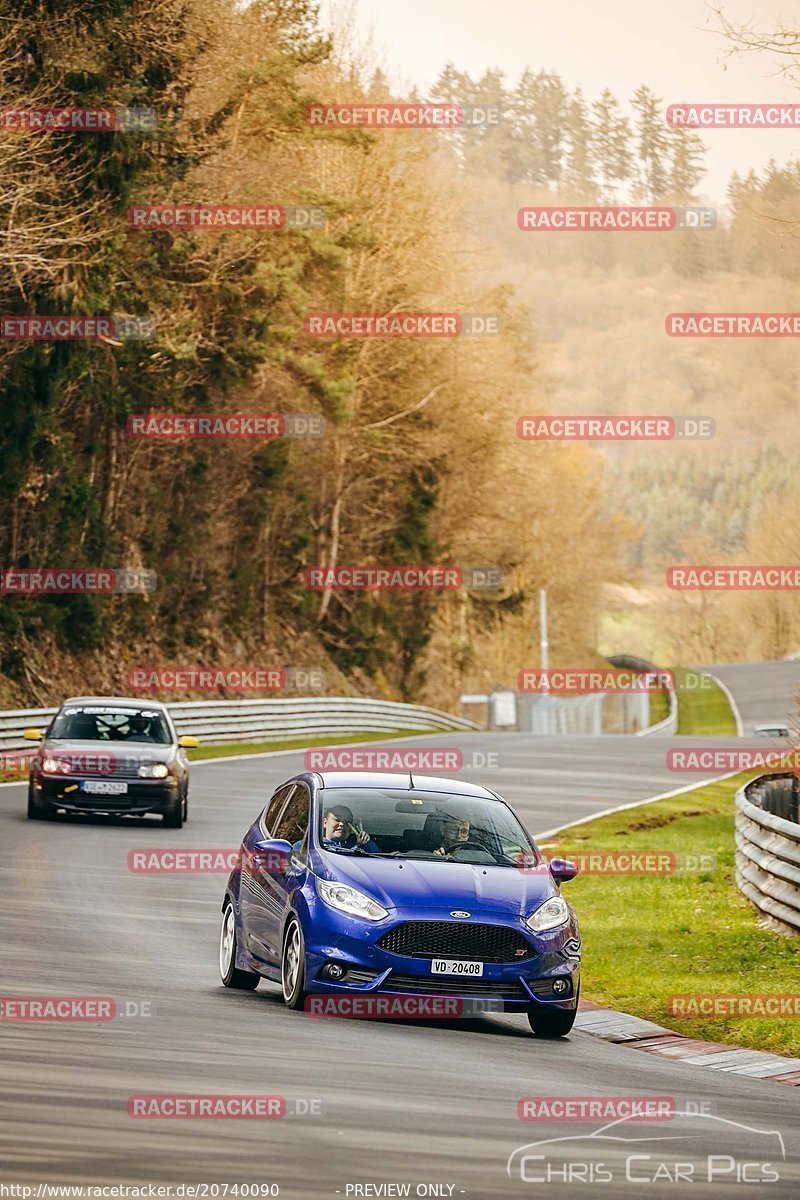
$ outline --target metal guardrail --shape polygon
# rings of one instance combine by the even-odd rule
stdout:
[[[356,697],[258,699],[237,701],[194,701],[169,704],[168,708],[179,734],[193,734],[206,744],[244,743],[367,732],[388,733],[406,729],[423,732],[466,731],[480,729],[474,722],[424,706]],[[45,728],[58,710],[54,708],[0,711],[0,750],[17,750],[32,746],[22,736],[26,727]]]
[[[678,704],[676,696],[672,690],[667,692],[669,711],[668,716],[661,721],[638,731],[636,736],[669,736],[677,733],[678,721]]]
[[[796,935],[800,932],[800,824],[798,820],[798,799],[800,795],[800,780],[792,774],[774,774],[753,780],[738,791],[735,798],[735,878],[740,891],[772,925],[784,932]]]
[[[514,724],[517,730],[542,735],[593,735],[634,733],[638,736],[670,736],[678,731],[678,704],[674,691],[667,691],[668,716],[655,724],[650,723],[650,692],[599,692],[576,696],[565,696],[542,693],[533,694],[506,689],[504,693],[512,697],[517,720],[501,724]],[[614,667],[644,673],[657,673],[661,669],[649,661],[629,655],[609,656],[608,662]],[[499,694],[496,690],[488,694],[465,694],[461,696],[462,711],[468,704],[481,703],[487,705],[487,725],[491,730],[498,727],[493,717],[493,699]]]

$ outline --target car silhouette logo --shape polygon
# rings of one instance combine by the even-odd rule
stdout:
[[[463,910],[454,910],[450,912],[450,916],[457,918],[468,918],[472,915],[468,912]]]

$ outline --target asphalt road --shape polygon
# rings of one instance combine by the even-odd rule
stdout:
[[[795,712],[796,698],[800,688],[800,660],[758,663],[735,663],[718,665],[708,668],[731,692],[740,713],[745,734],[750,733],[754,724],[764,724],[774,721],[794,726],[798,725],[798,716]]]
[[[756,1162],[776,1158],[763,1131],[781,1131],[790,1163],[780,1162],[778,1183],[650,1184],[620,1180],[619,1143],[606,1147],[601,1157],[614,1163],[615,1183],[604,1193],[628,1197],[706,1195],[713,1197],[797,1194],[800,1093],[787,1087],[669,1062],[577,1032],[561,1043],[538,1042],[522,1017],[497,1015],[449,1024],[314,1020],[285,1009],[275,987],[263,983],[255,994],[225,992],[217,977],[217,943],[223,875],[133,875],[126,866],[132,847],[232,848],[278,781],[301,768],[301,753],[194,766],[190,823],[181,831],[167,831],[157,822],[26,822],[23,786],[0,787],[0,941],[4,995],[102,995],[153,1007],[151,1017],[133,1016],[101,1025],[0,1023],[0,1181],[20,1183],[275,1183],[284,1199],[399,1194],[352,1190],[356,1185],[387,1184],[438,1185],[441,1195],[491,1198],[529,1194],[536,1184],[507,1176],[505,1163],[514,1150],[537,1139],[587,1133],[597,1125],[535,1125],[517,1119],[517,1103],[522,1096],[671,1096],[737,1125],[693,1119],[693,1135],[680,1142],[680,1158],[703,1170],[707,1155],[727,1150]],[[666,740],[633,738],[537,738],[525,734],[413,740],[498,757],[462,775],[488,783],[510,799],[534,833],[605,808],[694,783],[665,770]],[[126,1111],[130,1095],[175,1093],[282,1095],[293,1112],[317,1100],[322,1114],[273,1120],[131,1120]],[[556,1196],[586,1195],[589,1186],[550,1182]],[[646,1144],[653,1157],[638,1174],[657,1162],[658,1145]],[[648,1136],[653,1127],[638,1125],[629,1136]]]

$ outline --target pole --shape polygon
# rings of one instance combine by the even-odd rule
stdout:
[[[540,605],[540,647],[541,667],[544,672],[548,671],[549,661],[548,625],[547,604],[547,593],[545,589],[539,589]],[[549,685],[546,674],[543,680],[543,691],[549,690]]]

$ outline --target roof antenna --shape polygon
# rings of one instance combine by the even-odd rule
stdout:
[[[409,771],[410,790],[411,788],[413,791],[414,785],[414,783],[412,774],[410,770]]]

